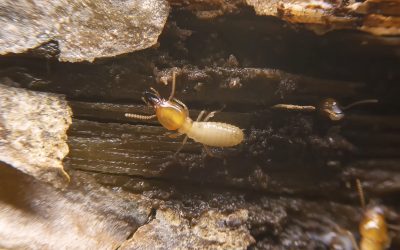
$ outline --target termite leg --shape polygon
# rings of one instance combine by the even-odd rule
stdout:
[[[187,141],[188,137],[189,136],[185,136],[185,138],[183,140],[181,145],[175,153],[174,156],[176,157],[178,154],[183,148]],[[202,110],[199,114],[196,120],[197,121],[198,121],[204,116],[205,112],[205,110]]]
[[[225,108],[225,104],[221,109],[214,111],[210,112],[205,118],[203,121],[206,122],[212,118],[213,118],[215,114],[220,112]]]
[[[214,111],[212,112],[211,112],[207,115],[203,121],[206,122],[213,117],[214,117],[214,115],[219,111]]]
[[[152,87],[150,87],[150,90],[154,92],[158,97],[160,97],[160,93],[155,89]]]
[[[208,156],[209,155],[211,157],[216,157],[214,155],[207,146],[203,144],[203,146]]]
[[[168,134],[168,137],[171,138],[176,138],[182,135],[181,133],[174,133],[172,134]]]
[[[355,239],[353,233],[349,232],[351,231],[345,230],[346,235],[347,234],[351,241],[353,248],[357,250],[360,250],[360,248],[359,248]]]
[[[184,136],[186,137],[184,138],[181,145],[175,153],[174,156],[175,158],[181,150],[182,150],[188,139],[188,136]]]
[[[201,120],[204,115],[206,111],[204,110],[202,110],[199,114],[196,120],[197,122]]]
[[[218,156],[213,153],[212,152],[208,146],[203,144],[203,146],[208,156],[215,158],[223,159],[225,163],[225,161],[226,159],[222,156]]]
[[[168,101],[172,100],[174,96],[175,92],[176,80],[176,73],[174,70],[172,73],[172,86],[171,93],[168,99]]]
[[[394,231],[395,231],[399,232],[400,230],[400,226],[388,224],[388,228]]]
[[[181,101],[175,98],[173,98],[173,102],[174,101],[179,104],[183,107],[187,115],[188,115],[189,111],[186,105]]]
[[[338,233],[345,234],[348,236],[354,249],[356,250],[360,250],[360,248],[358,246],[354,236],[353,233],[348,230],[342,228],[336,224],[334,223],[333,225],[335,229]]]

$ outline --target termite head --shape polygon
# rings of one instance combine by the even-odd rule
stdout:
[[[155,109],[156,115],[158,120],[162,126],[169,130],[177,130],[182,127],[188,115],[187,108],[180,104],[174,99],[172,101],[166,100],[160,97],[159,93],[152,88],[152,92],[147,92],[149,91],[144,92],[142,100],[148,105]]]
[[[169,130],[178,130],[182,128],[186,129],[191,126],[192,122],[191,122],[190,118],[188,119],[189,113],[187,108],[185,104],[178,100],[174,98],[175,88],[175,72],[173,72],[173,76],[172,87],[171,93],[168,99],[162,98],[158,91],[153,88],[150,88],[151,91],[145,91],[143,94],[142,100],[149,106],[153,107],[155,111],[156,115],[143,115],[130,113],[126,113],[125,117],[137,119],[146,120],[156,117],[162,126]]]
[[[330,120],[334,121],[338,121],[343,119],[344,117],[344,110],[347,110],[354,107],[355,106],[366,104],[376,103],[379,101],[376,99],[367,99],[354,102],[346,106],[342,106],[334,99],[332,98],[328,98],[323,100],[319,107],[319,111],[322,115],[327,116]]]
[[[370,208],[365,211],[364,215],[359,227],[360,233],[362,237],[360,244],[361,249],[385,249],[390,243],[390,239],[388,234],[387,223],[386,223],[383,210],[379,207],[375,206],[375,207]],[[381,248],[376,248],[378,245]],[[375,248],[370,248],[374,246]]]
[[[320,106],[320,108],[319,110],[322,115],[327,116],[330,120],[334,121],[338,121],[344,118],[344,114],[341,107],[340,106],[336,100],[332,98],[328,98],[324,100],[323,100]]]
[[[145,91],[143,94],[142,100],[149,106],[153,107],[155,111],[155,115],[146,116],[134,114],[125,114],[125,116],[138,119],[150,119],[156,116],[158,120],[162,126],[169,130],[178,130],[183,127],[191,126],[191,120],[187,119],[189,115],[188,110],[185,104],[178,100],[174,98],[175,88],[175,72],[173,72],[172,90],[169,98],[167,99],[162,98],[158,91],[153,88],[150,88],[151,91]]]
[[[155,107],[158,120],[162,126],[169,130],[177,130],[183,126],[186,121],[187,116],[188,118],[188,113],[186,109],[181,105],[176,102],[163,100],[158,104]]]

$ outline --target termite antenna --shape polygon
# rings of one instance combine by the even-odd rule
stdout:
[[[154,118],[156,117],[155,113],[154,115],[142,115],[130,113],[125,113],[125,117],[130,118],[132,118],[142,120],[149,120]]]
[[[356,179],[356,184],[358,192],[361,205],[364,210],[365,208],[365,198],[361,182],[359,179]]]
[[[346,110],[352,108],[352,107],[364,104],[377,103],[378,103],[378,100],[376,99],[367,99],[365,100],[357,101],[350,104],[341,108],[344,110]]]
[[[170,97],[169,95],[168,101],[172,100],[174,97],[175,92],[176,80],[176,73],[174,70],[172,73],[172,87]]]
[[[300,105],[284,104],[277,104],[272,106],[273,109],[282,109],[291,110],[302,111],[306,111],[311,112],[316,110],[316,107],[314,106],[304,106]]]

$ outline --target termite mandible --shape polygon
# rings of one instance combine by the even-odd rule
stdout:
[[[205,111],[201,111],[195,122],[189,116],[189,111],[186,105],[178,99],[174,98],[176,81],[176,72],[172,72],[172,86],[171,93],[168,99],[165,99],[161,97],[157,90],[150,88],[152,92],[146,91],[144,93],[142,99],[147,105],[153,107],[155,111],[155,115],[144,115],[128,113],[125,113],[125,117],[143,120],[147,120],[157,118],[161,125],[168,130],[177,131],[177,136],[186,134],[181,146],[175,154],[179,153],[189,138],[202,144],[209,155],[212,155],[207,147],[207,146],[218,147],[231,147],[240,144],[244,138],[244,132],[239,128],[230,124],[219,122],[209,122],[208,120],[214,116],[217,111],[210,112],[202,121]]]

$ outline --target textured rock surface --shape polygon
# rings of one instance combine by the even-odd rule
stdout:
[[[62,96],[25,90],[6,86],[0,84],[0,160],[38,179],[52,184],[58,187],[65,187],[69,181],[69,176],[63,169],[62,160],[69,151],[66,141],[67,137],[66,132],[71,122],[72,113],[67,103]]]
[[[244,210],[237,211],[228,215],[224,215],[210,210],[195,220],[190,221],[182,217],[177,213],[169,209],[164,210],[158,210],[154,218],[150,223],[143,226],[138,229],[130,240],[123,244],[120,249],[213,249],[246,249],[251,244],[255,242],[245,225],[248,218],[248,211]]]
[[[109,57],[147,48],[155,44],[162,30],[170,9],[164,0],[148,0],[110,1],[106,0],[98,1],[58,0],[46,1],[40,0],[30,1],[24,0],[12,1],[8,0],[0,2],[0,24],[2,28],[0,32],[0,54],[15,53],[21,53],[47,42],[58,42],[59,51],[59,61],[92,61],[96,58]]]
[[[186,9],[194,13],[198,18],[203,19],[211,19],[226,14],[239,13],[239,8],[244,6],[244,0],[206,0],[208,1],[188,0],[184,1],[180,0],[168,0],[173,7],[180,9]]]
[[[71,184],[65,191],[58,191],[53,188],[38,181],[33,178],[3,164],[0,164],[0,249],[116,249],[130,234],[147,221],[151,206],[149,202],[137,195],[131,195],[121,192],[113,192],[103,188],[86,175],[73,174]]]

